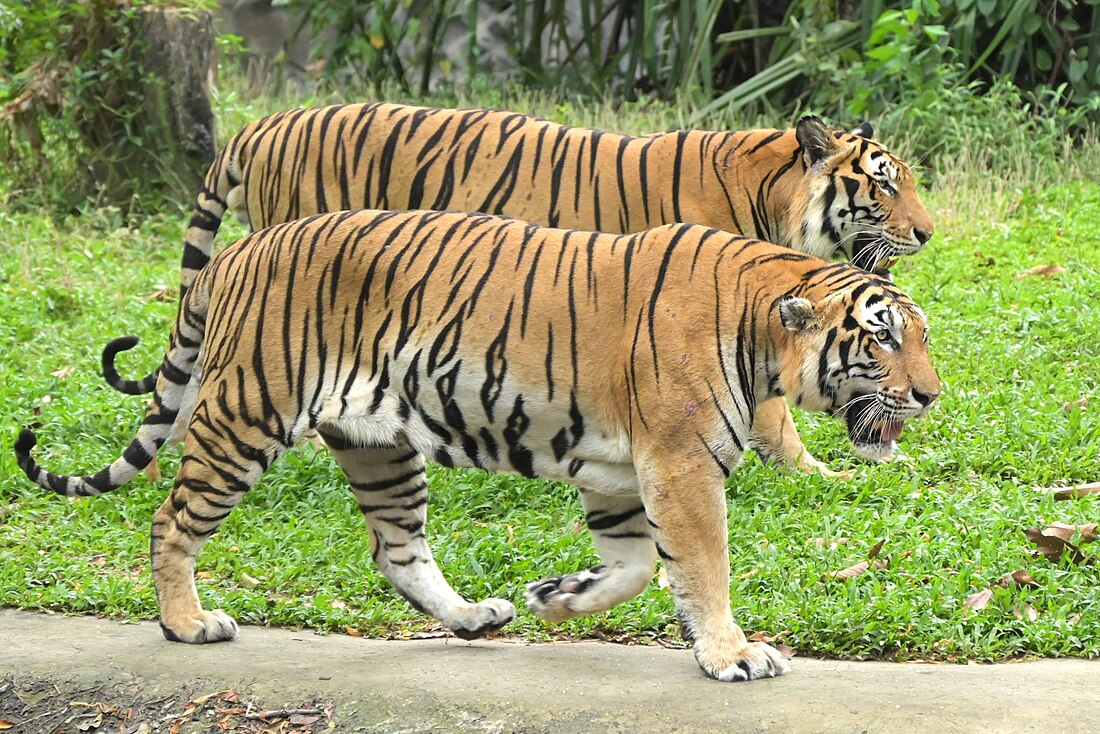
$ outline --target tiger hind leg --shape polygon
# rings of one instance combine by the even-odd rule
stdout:
[[[652,580],[657,553],[641,498],[637,495],[608,495],[582,490],[581,495],[588,527],[601,558],[601,564],[587,570],[558,577],[552,577],[528,584],[526,594],[527,606],[532,613],[550,622],[558,622],[573,617],[600,612],[640,594]]]
[[[194,581],[195,559],[204,544],[263,472],[286,447],[257,435],[256,429],[236,425],[218,435],[199,435],[192,423],[172,492],[154,515],[151,537],[151,563],[164,637],[171,641],[200,644],[234,639],[238,631],[236,622],[221,610],[205,611],[200,604]],[[266,452],[255,446],[268,446]]]
[[[474,639],[495,631],[514,619],[516,609],[508,600],[490,598],[478,603],[469,603],[453,590],[436,564],[424,534],[427,515],[428,488],[423,455],[400,438],[391,446],[356,446],[331,426],[321,428],[321,435],[348,477],[352,491],[370,529],[372,555],[379,568],[397,591],[417,610],[436,619],[462,639]]]

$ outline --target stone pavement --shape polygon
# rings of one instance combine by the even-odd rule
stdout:
[[[80,684],[101,683],[124,689],[139,687],[150,695],[185,690],[200,694],[233,687],[268,707],[315,698],[333,701],[338,730],[390,734],[418,732],[895,732],[1042,732],[1047,733],[1100,732],[1100,661],[1048,660],[998,665],[856,663],[794,658],[790,676],[749,683],[720,683],[703,678],[690,651],[594,642],[534,644],[503,640],[466,643],[452,638],[414,641],[381,641],[243,626],[236,642],[193,647],[164,641],[155,622],[128,624],[100,619],[0,610],[0,677],[27,676]]]

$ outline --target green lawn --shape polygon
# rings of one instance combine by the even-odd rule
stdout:
[[[1096,522],[1098,497],[1062,503],[1036,494],[1035,486],[1100,479],[1100,395],[1094,395],[1100,374],[1100,185],[1070,184],[1020,196],[1004,216],[933,191],[927,196],[939,229],[927,253],[897,267],[894,278],[927,310],[932,326],[932,353],[947,389],[928,420],[908,426],[900,445],[911,461],[875,466],[855,462],[838,422],[806,416],[798,419],[806,445],[835,468],[856,467],[855,480],[834,481],[777,472],[749,456],[728,482],[733,612],[745,629],[778,633],[801,654],[853,657],[996,659],[1018,655],[1100,655],[1100,565],[1033,559],[1022,529],[1050,522]],[[129,230],[108,210],[55,226],[42,216],[0,214],[0,427],[0,605],[154,619],[157,611],[148,568],[148,525],[170,482],[152,486],[142,477],[113,495],[78,501],[47,495],[20,475],[10,448],[19,425],[40,421],[38,459],[49,469],[71,473],[96,471],[122,450],[143,413],[143,399],[117,395],[100,382],[97,357],[104,342],[123,333],[141,334],[144,344],[120,360],[123,372],[136,375],[157,364],[174,314],[178,256],[185,216],[153,218]],[[326,453],[301,448],[280,461],[237,509],[199,557],[199,590],[207,608],[222,607],[243,622],[404,636],[435,627],[394,593],[370,561],[367,532],[337,467]],[[525,582],[587,567],[596,561],[574,490],[566,486],[478,472],[435,470],[429,534],[440,564],[457,589],[468,597],[503,596],[521,605]],[[524,613],[506,631],[537,640],[548,636],[677,637],[671,597],[654,582],[642,596],[603,615],[551,627]],[[976,613],[963,608],[964,599],[1017,569],[1027,569],[1039,588],[997,588],[989,606]],[[892,565],[842,582],[822,582],[821,575],[858,563],[879,539]],[[1034,266],[1055,263],[1066,269],[1054,278],[1017,276]],[[178,450],[160,458],[166,478],[175,472]],[[1026,604],[1039,612],[1037,620],[1013,612]],[[1065,409],[1092,394],[1092,404]]]

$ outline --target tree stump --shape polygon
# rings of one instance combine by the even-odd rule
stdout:
[[[172,198],[192,198],[216,153],[214,118],[209,99],[215,36],[212,15],[208,12],[149,5],[130,9],[128,14],[117,16],[118,6],[104,8],[104,15],[93,14],[86,30],[89,50],[104,49],[124,60],[98,76],[101,87],[94,95],[104,103],[85,106],[77,121],[88,149],[90,170],[102,200],[118,202],[159,189]]]

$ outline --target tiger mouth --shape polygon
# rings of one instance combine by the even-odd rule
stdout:
[[[878,233],[861,233],[854,238],[851,259],[851,263],[864,270],[871,271],[877,271],[889,268],[888,260],[912,253],[914,250],[904,248],[886,237],[884,232]]]
[[[878,446],[889,446],[899,438],[903,430],[905,421],[903,419],[882,417],[876,419],[871,417],[872,412],[881,413],[881,407],[878,402],[868,400],[855,404],[845,411],[844,416],[850,442],[858,448]]]

